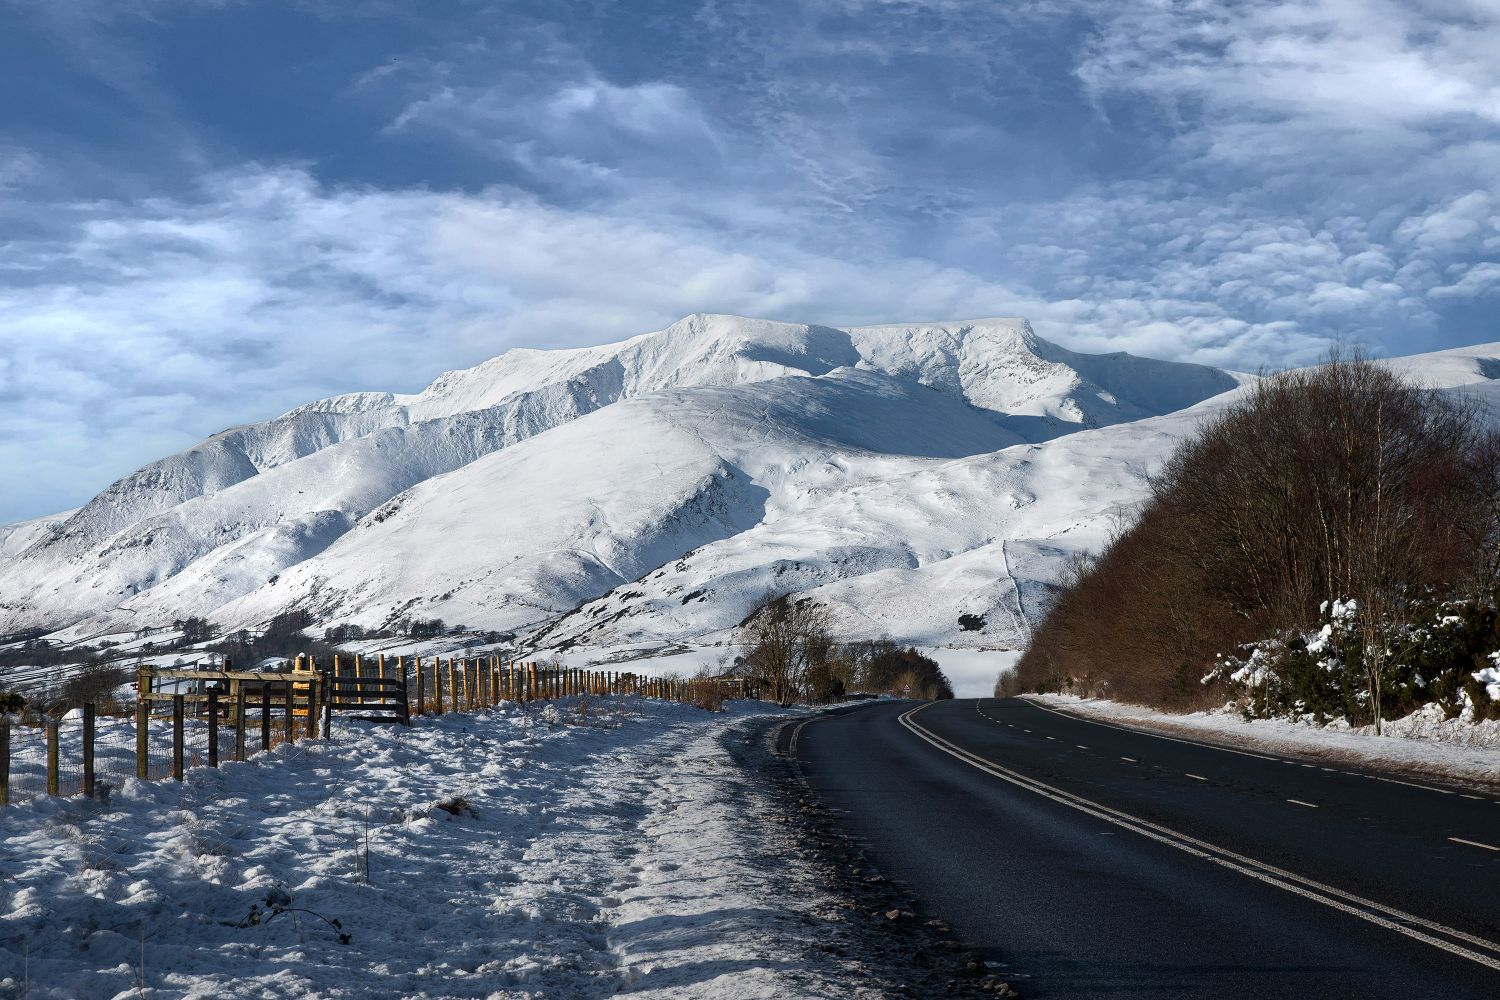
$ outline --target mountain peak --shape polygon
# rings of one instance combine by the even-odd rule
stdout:
[[[233,429],[125,477],[54,529],[13,530],[0,550],[0,632],[86,618],[96,625],[199,614],[247,626],[291,603],[372,625],[403,604],[439,615],[499,629],[539,626],[697,547],[747,544],[739,570],[751,590],[827,580],[894,569],[974,547],[971,533],[917,557],[895,533],[837,543],[835,556],[802,550],[894,511],[837,511],[837,497],[874,489],[886,477],[918,474],[935,462],[965,461],[1022,442],[1045,442],[1083,430],[1167,413],[1235,387],[1237,378],[1215,369],[1119,355],[1103,357],[1074,353],[1040,338],[1022,318],[838,327],[697,312],[656,331],[596,347],[512,350],[468,369],[446,372],[420,393],[355,392],[313,402],[266,422]],[[765,549],[748,541],[767,518],[780,525]],[[807,517],[830,518],[801,542],[794,526]],[[992,502],[1019,503],[1026,491],[998,485]],[[948,484],[919,487],[946,496]]]

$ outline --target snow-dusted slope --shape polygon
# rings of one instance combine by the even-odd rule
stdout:
[[[1166,415],[1235,387],[1241,378],[1214,369],[1115,355],[1083,356],[1039,339],[1021,319],[840,329],[717,316],[696,316],[620,344],[570,351],[514,350],[470,370],[445,374],[420,394],[358,393],[312,403],[265,423],[233,429],[123,479],[76,512],[0,530],[0,631],[89,620],[137,624],[195,613],[250,626],[289,606],[306,604],[328,618],[378,624],[406,612],[506,630],[546,625],[591,599],[649,602],[654,614],[624,614],[586,634],[576,613],[547,633],[558,641],[688,638],[738,621],[747,605],[772,590],[819,588],[855,632],[870,614],[888,631],[931,640],[953,636],[959,611],[986,616],[985,641],[1014,641],[1029,579],[1049,580],[1062,546],[1047,541],[1136,491],[1152,446],[1086,445],[1090,429]]]
[[[668,640],[723,638],[771,593],[803,592],[831,609],[840,634],[850,637],[890,634],[922,645],[1024,646],[1061,567],[1071,552],[1100,547],[1118,516],[1127,515],[1146,490],[1146,477],[1208,410],[1223,404],[1215,399],[1189,411],[943,461],[827,451],[820,462],[785,471],[768,499],[766,516],[753,528],[708,544],[559,620],[536,637],[541,644],[563,648],[655,644]]]
[[[1382,359],[1378,363],[1428,388],[1445,389],[1483,383],[1500,378],[1500,343],[1492,343],[1392,359]]]

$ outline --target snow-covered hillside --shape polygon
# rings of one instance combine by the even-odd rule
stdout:
[[[770,593],[808,592],[829,605],[846,636],[882,634],[929,645],[1013,646],[1023,642],[1067,553],[1100,543],[1116,511],[1138,499],[1148,471],[1211,403],[1246,377],[1201,366],[1071,352],[1038,338],[1022,319],[840,329],[718,316],[695,316],[622,343],[579,350],[513,350],[467,371],[447,373],[420,394],[356,393],[309,404],[267,422],[229,430],[115,483],[78,511],[0,529],[0,632],[74,624],[92,633],[203,614],[226,626],[253,626],[290,607],[309,607],[322,622],[381,626],[407,615],[512,632],[547,648],[602,649],[719,639]]]

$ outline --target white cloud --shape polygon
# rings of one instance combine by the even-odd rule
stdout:
[[[366,388],[414,389],[444,369],[478,362],[514,345],[567,346],[599,343],[659,327],[691,311],[723,311],[814,322],[843,323],[1028,314],[1045,334],[1090,346],[1243,364],[1261,352],[1305,352],[1312,339],[1279,325],[1237,321],[1210,304],[1181,299],[1147,300],[1126,283],[1095,289],[1088,300],[1052,302],[972,273],[909,257],[862,263],[806,252],[787,240],[751,239],[673,222],[553,207],[501,190],[475,194],[323,188],[303,170],[281,167],[213,175],[196,198],[69,207],[79,224],[44,241],[10,243],[1,262],[28,267],[26,283],[11,285],[0,306],[0,403],[29,415],[0,429],[0,460],[28,471],[12,478],[4,519],[80,502],[109,478],[237,421],[264,417],[323,394]]]
[[[1122,91],[1144,93],[1172,105],[1183,114],[1209,121],[1223,113],[1299,128],[1307,136],[1317,128],[1341,133],[1423,127],[1445,119],[1471,119],[1491,124],[1500,123],[1500,65],[1493,57],[1500,39],[1500,13],[1493,5],[1449,0],[1408,3],[1395,0],[1334,0],[1166,3],[1151,0],[1125,0],[1110,7],[1095,45],[1079,68],[1079,76],[1100,96]]]
[[[168,197],[64,202],[32,182],[58,174],[45,151],[0,149],[0,188],[15,219],[0,250],[0,400],[16,417],[0,426],[0,465],[9,475],[0,520],[80,501],[111,477],[226,425],[350,388],[414,389],[443,369],[477,362],[509,347],[590,344],[645,331],[699,309],[834,323],[1025,314],[1042,334],[1086,350],[1121,350],[1247,368],[1311,361],[1334,332],[1416,350],[1445,310],[1496,296],[1500,239],[1500,72],[1494,4],[1328,0],[1294,4],[1123,0],[1118,4],[973,5],[951,0],[831,0],[811,5],[709,4],[692,24],[697,44],[611,77],[564,28],[495,14],[504,29],[397,53],[341,93],[387,121],[386,140],[435,159],[465,156],[469,174],[514,183],[475,193],[320,184],[311,166],[253,165],[202,174],[200,188]],[[112,51],[102,5],[89,3],[53,21],[89,27],[77,56],[86,71],[131,91],[177,137],[175,105],[140,57]],[[1070,61],[1105,120],[1085,137],[1100,146],[1027,163],[1042,146],[1023,115],[1087,114],[1065,70]],[[1025,72],[1030,32],[1046,29],[1055,76],[1039,83]],[[1092,22],[1080,52],[1066,30]]]

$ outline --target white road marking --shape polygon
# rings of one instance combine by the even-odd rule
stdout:
[[[1320,808],[1315,804],[1294,799],[1288,798],[1286,802],[1310,808]]]
[[[914,721],[913,717],[932,703],[912,709],[897,718],[901,725],[939,750],[1008,783],[1163,844],[1325,906],[1499,971],[1500,944],[1338,889],[1220,847],[1044,783],[994,763],[944,739]],[[1461,941],[1483,951],[1476,951],[1453,942]],[[1441,934],[1454,940],[1446,940],[1432,935]]]
[[[788,755],[795,759],[797,752],[798,741],[802,730],[807,724],[814,720],[808,719],[800,722],[793,728],[789,738],[788,747]]]
[[[1468,794],[1460,793],[1460,797],[1467,799],[1479,801],[1484,801],[1483,797]]]
[[[1057,710],[1022,697],[1018,699],[1031,707],[1073,720],[1138,735],[1180,743],[1237,755],[1313,768],[1318,766],[1291,759],[1278,758],[1258,753],[1230,748],[1162,734],[1107,722]],[[1412,787],[1447,795],[1461,794],[1449,789],[1363,772],[1338,771],[1353,776],[1362,776],[1375,780]],[[1500,805],[1500,799],[1492,799],[1495,803]]]
[[[1018,700],[1034,708],[1077,721],[1153,738],[1171,741],[1237,755],[1300,765],[1299,761],[1285,759],[1162,734],[1107,722],[1061,711],[1042,705],[1023,697]],[[1451,790],[1372,774],[1364,773],[1365,777],[1449,795],[1458,794]],[[1300,764],[1304,767],[1313,767],[1317,765]],[[1355,775],[1363,772],[1348,772]]]
[[[1500,852],[1500,847],[1455,837],[1447,838],[1451,841],[1496,852]]]
[[[1059,711],[1024,698],[1020,698],[1022,702],[1034,708],[1077,721],[1139,735],[1191,745],[1264,760],[1277,760],[1277,758],[1253,752],[1232,749],[1161,734],[1114,724]]]
[[[1088,747],[1083,745],[1075,745],[1077,749],[1084,750],[1088,750]]]
[[[1120,759],[1125,761],[1134,763],[1139,761],[1132,758],[1122,756]]]
[[[1045,739],[1050,740],[1055,742],[1056,738],[1052,736],[1046,736]]]
[[[1374,780],[1403,785],[1435,792],[1446,795],[1456,795],[1454,791],[1401,780],[1372,774],[1364,775]]]
[[[1196,780],[1203,781],[1207,781],[1208,779],[1202,776],[1192,773],[1184,772],[1187,777],[1192,778]]]

